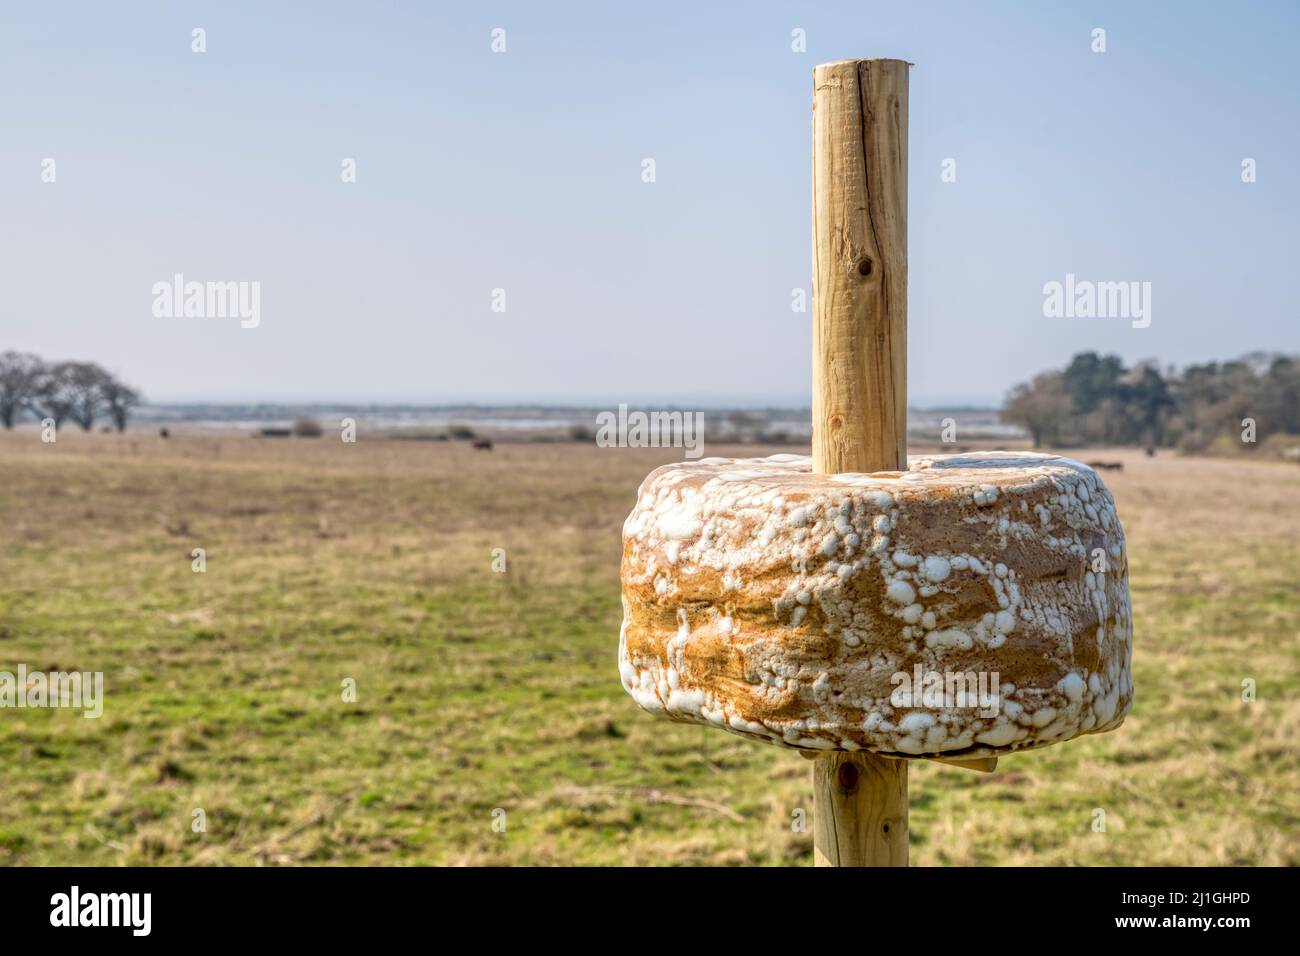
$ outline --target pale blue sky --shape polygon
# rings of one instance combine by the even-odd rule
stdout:
[[[1264,349],[1300,351],[1295,290],[1300,141],[1300,5],[1181,3],[259,3],[219,2],[5,4],[0,11],[0,258],[5,262],[0,347],[101,361],[158,400],[563,400],[654,402],[806,401],[809,385],[809,315],[790,311],[791,288],[809,285],[810,72],[816,63],[860,55],[911,59],[910,392],[913,403],[998,400],[1010,385],[1087,348],[1180,364]],[[152,284],[181,271],[188,279],[260,281],[262,322],[251,330],[230,319],[157,319],[151,314]],[[1042,285],[1070,272],[1084,279],[1151,281],[1153,322],[1044,318]],[[191,53],[191,28],[206,28],[208,53]],[[340,182],[342,158],[356,157],[358,182]],[[1258,161],[1258,183],[1241,183],[1242,158]],[[1090,52],[1092,28],[1107,30],[1107,53]],[[490,52],[492,28],[506,29],[507,53]],[[790,52],[792,29],[807,31],[807,53]],[[657,183],[641,182],[642,158],[656,159]],[[958,182],[941,183],[941,162],[956,159]],[[40,182],[45,157],[57,161],[57,183]],[[490,311],[494,287],[507,290],[506,313]]]

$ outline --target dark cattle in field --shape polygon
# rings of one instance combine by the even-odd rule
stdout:
[[[165,427],[159,429],[159,434],[160,438],[165,439],[169,439],[169,430]]]
[[[490,439],[482,438],[473,440],[473,447],[477,450],[481,450],[492,451],[493,445]]]
[[[1123,462],[1117,462],[1089,461],[1085,463],[1090,467],[1096,470],[1104,470],[1123,471]]]

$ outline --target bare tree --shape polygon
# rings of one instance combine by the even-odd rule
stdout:
[[[64,421],[72,417],[75,407],[75,399],[69,385],[74,363],[63,362],[48,366],[44,366],[39,373],[26,406],[39,418],[47,418],[52,420],[56,428],[61,427]]]
[[[118,432],[125,432],[129,410],[139,403],[141,397],[138,392],[109,375],[101,385],[100,392],[109,414]]]
[[[1071,414],[1071,403],[1061,372],[1047,372],[1039,375],[1030,383],[1017,385],[1011,392],[1004,405],[1001,416],[1004,421],[1021,425],[1030,433],[1035,448],[1060,441],[1062,431]]]
[[[0,354],[0,424],[7,430],[12,429],[17,414],[27,408],[32,399],[44,365],[36,355],[11,350]]]
[[[63,389],[70,406],[69,417],[88,432],[92,430],[95,419],[103,408],[103,387],[112,377],[98,364],[87,362],[67,362],[61,364]]]

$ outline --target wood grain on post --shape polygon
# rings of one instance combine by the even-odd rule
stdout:
[[[908,813],[907,760],[880,757],[866,752],[820,755],[813,762],[814,809],[814,861],[816,866],[908,866]]]
[[[818,473],[897,471],[906,469],[906,372],[908,63],[900,60],[872,59],[827,63],[814,68],[813,167],[813,468]],[[907,761],[854,752],[819,755],[814,761],[814,856],[818,866],[906,866],[908,862]]]
[[[815,471],[826,473],[891,471],[906,468],[907,176],[908,64],[902,60],[874,59],[828,63],[814,69],[813,166],[813,459]]]

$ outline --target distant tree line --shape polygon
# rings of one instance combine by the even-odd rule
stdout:
[[[1258,441],[1272,434],[1300,435],[1300,361],[1295,357],[1256,353],[1234,361],[1209,363],[1161,373],[1154,362],[1141,362],[1129,369],[1117,355],[1076,354],[1065,369],[1045,372],[1011,390],[1002,413],[1003,420],[1025,427],[1036,446],[1075,446],[1093,444],[1133,444],[1177,447],[1187,451],[1202,451],[1221,436],[1241,433],[1243,419],[1253,419]]]
[[[141,395],[95,363],[72,361],[49,363],[30,353],[8,351],[0,354],[0,423],[8,431],[25,412],[39,419],[52,419],[58,428],[69,420],[90,432],[98,418],[105,415],[119,432],[125,430],[130,410],[140,402]]]

